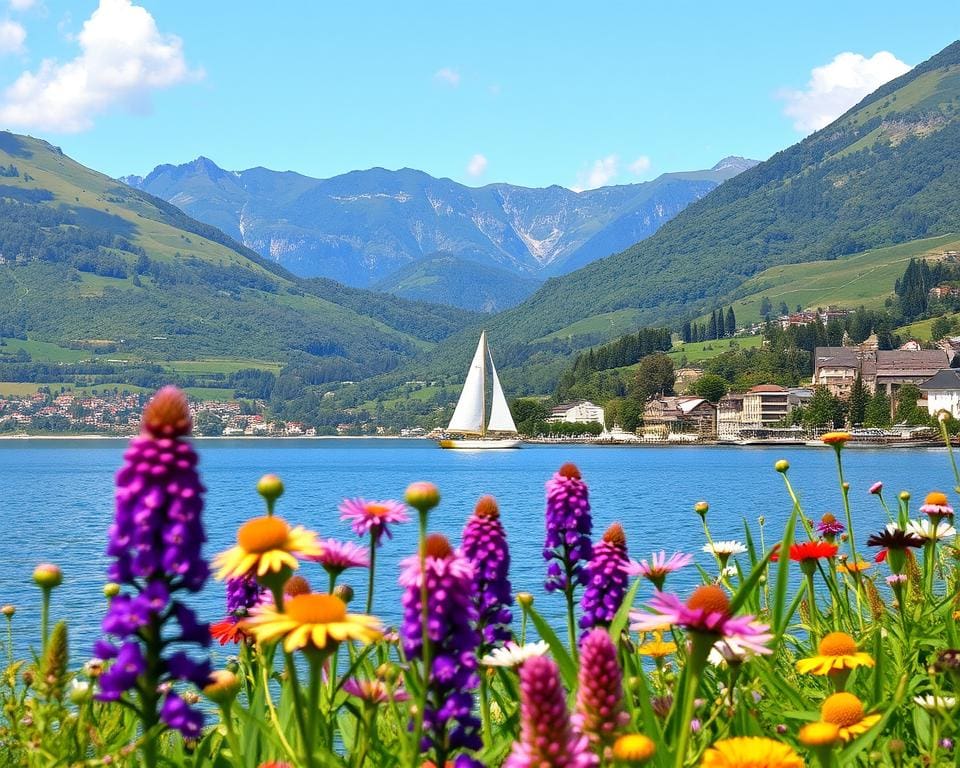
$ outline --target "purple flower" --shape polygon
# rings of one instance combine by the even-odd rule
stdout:
[[[505,532],[499,518],[499,511],[495,500],[490,496],[484,496],[478,502],[463,531],[461,552],[473,564],[474,574],[472,593],[478,614],[477,626],[482,635],[483,647],[480,654],[490,650],[495,644],[505,642],[511,638],[510,624],[512,619],[510,607],[513,602],[509,577],[510,556]]]
[[[560,681],[559,672],[555,663],[547,657],[533,657],[525,662],[520,671],[521,713],[521,734],[502,768],[539,768],[544,765],[553,768],[592,768],[600,762],[592,751],[588,739],[572,727],[566,705],[566,694]]]
[[[409,522],[409,517],[404,504],[394,500],[372,501],[361,498],[345,499],[340,506],[341,520],[350,522],[356,535],[362,537],[370,535],[373,546],[379,546],[383,535],[392,536],[389,526],[393,524]]]
[[[832,542],[836,536],[842,534],[845,530],[845,526],[831,513],[827,512],[821,518],[820,522],[817,523],[816,530],[820,535],[825,537],[828,541]]]
[[[567,463],[546,483],[547,504],[545,517],[546,531],[543,555],[548,564],[545,586],[548,591],[562,590],[571,594],[576,585],[586,582],[585,563],[593,556],[590,538],[592,527],[587,485],[582,481],[579,469],[573,463]]]
[[[652,582],[658,591],[662,590],[666,576],[688,565],[693,562],[693,556],[685,553],[676,552],[667,558],[665,550],[652,553],[649,563],[646,559],[639,562],[631,561],[626,565],[624,569],[628,576],[641,576]]]
[[[586,588],[581,599],[582,614],[579,623],[582,629],[588,630],[598,626],[610,626],[626,594],[628,577],[626,569],[629,565],[625,533],[620,523],[614,523],[608,528],[601,541],[593,550],[593,555],[586,568],[587,575]]]
[[[206,684],[210,669],[209,660],[195,661],[181,648],[174,650],[171,645],[197,644],[205,648],[210,642],[209,628],[178,598],[178,592],[199,592],[207,579],[208,567],[201,550],[206,539],[201,518],[205,490],[195,469],[199,458],[186,438],[191,428],[189,405],[181,390],[166,386],[157,393],[144,410],[141,434],[130,443],[116,477],[115,516],[109,531],[107,554],[113,559],[108,569],[109,580],[122,584],[127,590],[113,598],[101,625],[105,634],[117,640],[100,640],[94,647],[98,657],[115,659],[99,679],[99,699],[119,701],[139,685],[155,690],[181,679],[201,686]],[[174,694],[168,694],[162,706],[161,719],[187,736],[198,735],[204,716]],[[151,720],[157,713],[144,713]]]
[[[478,684],[476,651],[480,640],[479,634],[474,628],[478,613],[472,597],[474,570],[470,562],[453,551],[445,537],[435,534],[426,538],[425,573],[428,598],[428,632],[431,650],[431,667],[427,672],[427,702],[424,714],[424,737],[421,746],[422,751],[437,750],[435,764],[443,766],[449,754],[461,749],[481,749],[480,722],[473,712],[474,697],[472,691]],[[420,557],[415,555],[403,560],[400,584],[404,589],[402,604],[404,614],[400,635],[407,660],[422,659],[422,622]]]
[[[581,653],[576,711],[573,721],[579,730],[585,734],[594,746],[604,749],[611,747],[618,731],[629,722],[629,715],[624,711],[623,702],[622,673],[617,660],[617,650],[606,630],[597,628],[590,631],[583,640],[580,647]]]
[[[245,617],[250,609],[259,604],[265,589],[251,576],[226,580],[226,603],[227,613],[236,617]]]

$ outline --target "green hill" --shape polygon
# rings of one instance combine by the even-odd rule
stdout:
[[[472,313],[345,287],[331,281],[299,279],[230,239],[217,229],[194,220],[170,204],[82,166],[45,141],[0,132],[0,336],[30,341],[32,362],[62,363],[65,349],[78,355],[69,362],[94,359],[103,367],[140,364],[173,361],[211,361],[208,367],[257,367],[294,360],[310,369],[311,382],[351,379],[388,371],[422,352],[472,319]]]
[[[730,180],[690,206],[645,241],[573,273],[549,281],[524,303],[486,323],[492,341],[506,348],[518,388],[535,388],[557,357],[625,332],[624,325],[675,323],[709,308],[723,296],[734,295],[748,280],[777,265],[831,261],[871,250],[960,231],[960,66],[960,42],[955,42],[925,63],[879,89],[827,127]],[[445,360],[448,347],[463,359],[472,332],[451,338],[438,353],[437,360]]]

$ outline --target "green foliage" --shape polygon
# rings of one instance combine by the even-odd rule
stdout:
[[[656,353],[644,357],[640,362],[635,371],[631,391],[632,397],[639,403],[644,403],[651,397],[655,395],[672,395],[674,391],[675,375],[673,360],[667,355],[662,353]]]
[[[844,423],[845,409],[843,401],[836,397],[825,387],[816,387],[813,396],[803,409],[803,423],[809,428],[833,428],[842,427]]]
[[[520,398],[512,401],[510,405],[513,417],[518,430],[523,435],[538,435],[538,425],[546,420],[549,413],[549,408],[543,400],[535,399]]]
[[[849,399],[849,417],[852,425],[860,425],[864,423],[866,408],[870,398],[870,395],[863,383],[861,375],[859,371],[852,386]]]
[[[864,425],[867,427],[879,428],[888,427],[892,424],[890,400],[883,388],[878,387],[871,397],[865,408],[864,419]]]
[[[917,384],[909,382],[902,385],[896,392],[896,403],[895,422],[917,426],[927,425],[932,422],[927,409],[918,407],[918,400],[923,396]]]
[[[708,400],[713,403],[717,403],[728,392],[728,382],[722,377],[713,373],[706,373],[699,378],[691,387],[691,393]]]

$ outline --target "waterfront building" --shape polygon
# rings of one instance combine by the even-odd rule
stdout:
[[[954,418],[960,418],[960,369],[946,368],[938,372],[919,386],[921,390],[927,397],[927,409],[930,414],[934,415],[943,410],[948,411]]]
[[[939,370],[949,367],[955,355],[952,349],[917,349],[877,350],[874,336],[858,346],[820,347],[815,348],[813,385],[826,387],[835,396],[847,398],[858,374],[862,377],[863,384],[868,391],[874,392],[879,385],[893,401],[900,386],[908,382],[919,385],[935,375]]]
[[[730,393],[719,400],[717,412],[717,435],[719,440],[733,440],[737,438],[740,430],[744,425],[742,416],[744,395],[740,393]]]
[[[765,427],[772,426],[783,420],[792,409],[790,402],[790,393],[786,388],[773,384],[756,385],[743,395],[743,401],[742,418],[744,427]]]
[[[706,399],[694,397],[684,397],[667,396],[651,398],[645,405],[643,434],[647,439],[666,439],[671,434],[685,433],[704,438],[710,438],[716,435],[716,407]]]
[[[551,423],[578,423],[582,424],[593,423],[605,424],[604,409],[588,401],[584,400],[560,405],[552,408],[547,420]]]

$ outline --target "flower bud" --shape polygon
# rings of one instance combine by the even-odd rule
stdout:
[[[526,592],[520,592],[516,594],[516,602],[522,607],[528,607],[532,606],[534,602],[534,598],[533,594]]]
[[[378,679],[390,684],[394,684],[399,679],[400,671],[396,665],[391,663],[383,663],[376,670],[376,675]]]
[[[416,509],[421,513],[425,513],[439,504],[440,498],[440,494],[437,486],[432,483],[424,481],[420,481],[412,483],[408,486],[405,492],[405,499],[408,504]]]
[[[241,687],[241,681],[232,671],[225,670],[214,670],[210,676],[210,681],[203,689],[203,693],[208,699],[217,704],[222,705],[232,702],[239,692]]]
[[[899,499],[904,502],[909,502],[911,498],[911,493],[905,490],[900,492]]]
[[[10,604],[0,606],[0,614],[8,618],[12,618],[16,612],[16,607]]]
[[[196,693],[192,691],[187,691],[182,694],[182,698],[187,704],[192,705],[197,704],[200,700],[200,696]]]
[[[705,517],[709,509],[709,505],[707,501],[702,500],[697,502],[694,506],[695,512],[703,518]]]
[[[777,472],[782,474],[787,472],[789,468],[789,462],[785,459],[781,459],[775,462],[774,468]]]
[[[114,582],[109,582],[103,586],[103,594],[107,599],[111,599],[117,596],[120,592],[120,585]]]
[[[267,502],[268,509],[272,511],[275,501],[281,497],[284,492],[284,485],[281,479],[275,474],[266,474],[261,477],[256,486],[258,494]]]
[[[333,595],[339,598],[346,604],[349,604],[354,598],[354,589],[348,584],[339,584],[334,587]]]
[[[57,587],[62,584],[63,576],[61,569],[55,564],[44,563],[37,566],[33,573],[33,578],[36,584],[43,589],[52,589]]]
[[[225,667],[227,671],[235,674],[239,671],[240,667],[237,657],[233,656],[229,656],[227,660]]]

